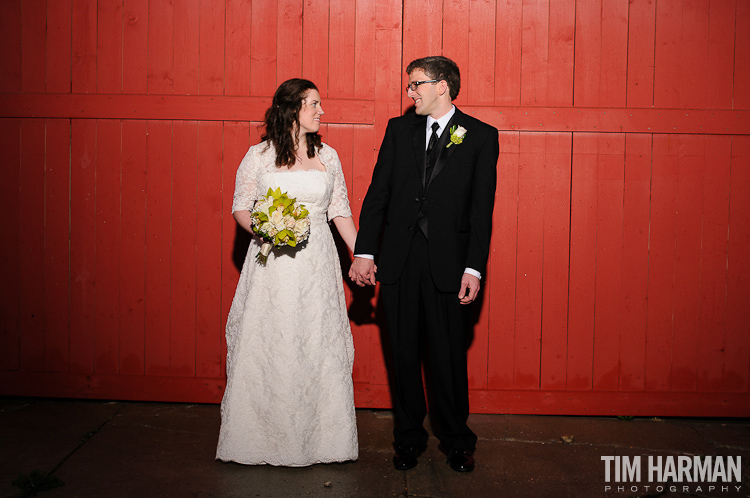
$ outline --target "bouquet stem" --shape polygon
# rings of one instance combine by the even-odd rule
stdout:
[[[262,245],[260,250],[256,257],[257,262],[262,265],[265,265],[267,260],[268,255],[273,247],[271,243],[265,241]]]

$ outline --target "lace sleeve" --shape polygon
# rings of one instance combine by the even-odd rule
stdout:
[[[255,152],[256,148],[251,147],[245,155],[238,168],[236,175],[236,182],[233,200],[232,212],[247,210],[251,210],[257,197],[259,165],[259,160]]]
[[[325,164],[333,178],[333,189],[330,202],[327,213],[329,221],[336,217],[351,217],[352,213],[349,204],[347,188],[342,169],[341,163],[335,150],[330,147],[326,147],[330,153],[330,160]]]

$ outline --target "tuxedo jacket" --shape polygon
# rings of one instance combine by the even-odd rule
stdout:
[[[426,133],[426,117],[411,113],[390,120],[379,153],[370,185],[362,206],[355,254],[376,254],[377,278],[381,283],[391,284],[397,281],[403,270],[414,231],[418,229],[418,216],[425,213],[428,223],[429,260],[434,282],[439,290],[445,292],[458,292],[464,269],[468,267],[485,274],[489,250],[496,181],[496,169],[499,152],[497,129],[457,110],[437,142],[438,155],[430,180],[426,183],[424,176]],[[448,146],[452,126],[463,126],[467,131],[461,143]]]

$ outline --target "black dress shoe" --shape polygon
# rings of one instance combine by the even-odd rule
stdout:
[[[393,458],[394,467],[398,470],[407,470],[415,467],[418,463],[417,457],[423,452],[425,448],[419,448],[408,445],[403,445],[399,446],[396,446],[396,453]]]
[[[454,471],[461,472],[470,472],[474,470],[475,464],[473,453],[467,450],[453,449],[448,454],[447,462]]]

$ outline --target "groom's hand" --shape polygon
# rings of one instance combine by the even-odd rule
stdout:
[[[355,257],[349,271],[349,276],[353,282],[355,282],[358,286],[363,287],[366,285],[375,285],[376,281],[375,277],[377,270],[374,260],[360,257]]]
[[[459,299],[461,304],[469,304],[474,301],[478,293],[480,286],[480,279],[475,276],[468,273],[464,273],[461,280],[461,285],[459,293]]]

